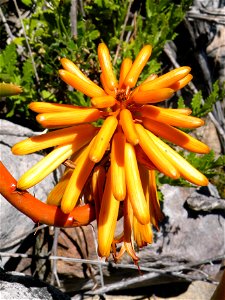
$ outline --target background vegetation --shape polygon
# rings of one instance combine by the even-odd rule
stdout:
[[[202,82],[197,78],[205,78],[193,54],[196,50],[190,45],[190,41],[185,41],[184,36],[188,32],[185,27],[184,17],[192,2],[191,0],[172,1],[166,0],[149,0],[143,1],[133,0],[92,0],[76,1],[66,0],[38,1],[26,0],[14,1],[2,1],[1,9],[2,21],[0,27],[0,33],[2,38],[0,60],[0,82],[12,82],[22,87],[24,92],[19,95],[3,98],[0,105],[1,110],[0,117],[34,129],[40,131],[41,129],[35,121],[34,115],[27,109],[27,104],[33,101],[47,101],[61,103],[70,103],[87,106],[89,101],[86,96],[70,88],[58,78],[57,70],[60,69],[60,57],[67,57],[73,61],[92,79],[99,83],[99,69],[96,50],[99,42],[104,41],[110,49],[115,69],[117,73],[123,57],[135,57],[143,45],[150,43],[153,47],[153,53],[150,60],[141,76],[140,81],[152,73],[163,73],[174,67],[166,54],[164,47],[167,41],[173,41],[179,52],[176,57],[181,65],[189,65],[193,68],[194,83],[197,88],[197,93],[193,92],[193,89],[187,88],[164,104],[168,106],[179,107],[187,105],[192,107],[194,116],[205,117],[213,110],[213,105],[224,98],[224,89],[218,84],[216,76],[212,79],[212,89],[209,82]],[[225,182],[224,169],[224,156],[215,157],[213,151],[201,158],[194,154],[182,154],[211,179],[218,186],[220,193],[224,196],[223,186]],[[163,177],[159,181],[185,185],[184,181],[175,182]]]

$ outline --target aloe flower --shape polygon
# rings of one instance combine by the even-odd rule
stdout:
[[[201,119],[191,116],[191,110],[186,108],[180,109],[162,108],[157,104],[173,96],[176,91],[182,88],[191,81],[190,68],[186,66],[175,69],[161,76],[151,75],[138,86],[137,81],[151,54],[152,49],[150,45],[145,45],[133,62],[130,58],[123,59],[118,82],[114,73],[108,48],[103,42],[98,47],[98,55],[101,71],[100,79],[102,87],[96,84],[83,74],[75,64],[66,58],[61,59],[63,69],[59,70],[59,76],[66,83],[91,98],[91,107],[83,107],[61,104],[37,102],[30,103],[29,108],[38,114],[36,119],[45,128],[52,129],[47,133],[25,140],[13,146],[12,153],[19,155],[27,154],[54,146],[52,151],[23,175],[18,181],[18,188],[22,190],[27,189],[41,181],[62,163],[66,164],[66,169],[59,182],[48,195],[47,203],[60,207],[63,212],[67,214],[83,202],[94,201],[98,228],[98,252],[101,257],[108,257],[112,250],[116,261],[126,251],[135,261],[139,260],[133,248],[133,240],[140,248],[153,241],[152,225],[158,229],[158,222],[162,220],[162,215],[156,189],[155,172],[160,172],[174,179],[183,178],[196,185],[208,185],[208,179],[197,170],[160,138],[190,151],[204,154],[209,152],[209,148],[201,142],[179,129],[179,127],[193,129],[205,124]],[[124,216],[124,229],[120,236],[116,237],[115,232],[117,221],[120,216]],[[116,251],[116,243],[123,243],[118,254]],[[103,120],[101,127],[95,125],[99,119]]]

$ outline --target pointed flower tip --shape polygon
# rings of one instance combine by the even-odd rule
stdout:
[[[39,178],[40,177],[36,176],[35,177],[31,179],[30,176],[25,173],[26,174],[23,174],[20,178],[17,183],[17,188],[21,190],[26,190],[37,184],[39,182]]]
[[[21,147],[20,143],[15,144],[11,149],[11,152],[15,155],[21,155],[21,151],[23,147]]]
[[[58,73],[61,78],[62,75],[62,77],[66,75],[66,71],[64,69],[60,69],[59,71],[58,69]]]
[[[19,94],[23,91],[21,87],[17,85],[10,83],[0,83],[0,97],[2,97],[11,96]]]

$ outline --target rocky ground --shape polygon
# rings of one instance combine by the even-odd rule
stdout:
[[[12,207],[5,199],[1,197],[1,253],[3,270],[1,274],[2,280],[2,299],[24,299],[20,297],[16,298],[9,298],[14,292],[19,295],[20,287],[25,295],[32,294],[27,299],[59,299],[47,293],[49,288],[43,283],[32,281],[34,276],[54,285],[64,292],[65,299],[102,299],[99,295],[106,295],[104,299],[210,299],[218,283],[221,273],[225,251],[225,210],[224,199],[220,199],[215,187],[211,185],[207,188],[185,188],[164,185],[160,188],[165,198],[162,205],[165,218],[160,227],[160,231],[155,233],[155,240],[153,244],[140,250],[138,254],[140,258],[140,272],[127,255],[117,265],[110,261],[106,263],[102,261],[98,265],[95,242],[95,224],[81,228],[60,229],[56,230],[46,227],[37,231],[32,221]],[[33,164],[40,159],[41,155],[35,154],[27,156],[13,156],[9,148],[16,142],[34,134],[31,130],[11,123],[7,121],[1,120],[1,137],[2,161],[16,179]],[[49,190],[54,184],[57,179],[57,173],[48,176],[47,180],[31,191],[38,198],[44,201]],[[73,261],[74,258],[91,260],[87,264]],[[24,274],[33,276],[28,281]],[[54,260],[55,255],[63,257]],[[12,271],[20,272],[15,275]]]

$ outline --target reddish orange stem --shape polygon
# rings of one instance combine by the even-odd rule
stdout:
[[[68,214],[64,214],[59,207],[58,207],[44,203],[39,200],[26,191],[21,191],[16,188],[16,181],[6,168],[0,160],[0,192],[5,199],[21,212],[30,218],[36,223],[46,224],[50,226],[61,227],[75,227],[87,225],[95,219],[95,210],[93,204],[86,204],[82,206],[75,207],[72,212]]]

